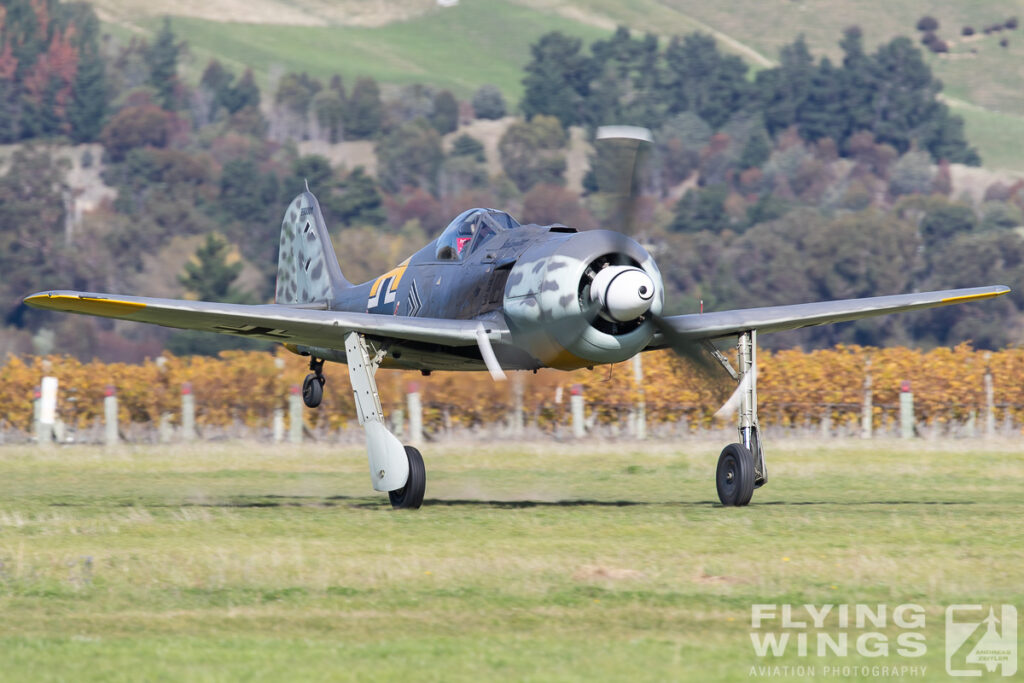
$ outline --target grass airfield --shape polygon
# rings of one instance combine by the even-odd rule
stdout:
[[[418,512],[392,512],[384,495],[372,493],[362,448],[219,443],[179,447],[65,448],[3,447],[0,457],[0,680],[545,680],[749,680],[751,666],[912,664],[927,667],[927,679],[944,678],[944,606],[955,603],[1024,603],[1024,448],[1017,442],[952,442],[768,441],[770,481],[747,508],[721,509],[712,478],[721,442],[691,440],[672,443],[428,444],[423,448],[428,472],[426,503]],[[900,604],[910,601],[927,609],[925,657],[847,658],[756,657],[749,638],[752,603]]]

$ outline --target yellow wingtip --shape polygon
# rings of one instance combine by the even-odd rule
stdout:
[[[40,308],[101,316],[116,317],[130,314],[146,307],[145,303],[106,298],[61,294],[37,294],[28,297],[24,300],[26,304]]]
[[[993,291],[947,298],[942,299],[942,303],[951,303],[985,299],[997,297],[1009,293],[1010,289],[1008,288],[1004,288],[1001,290]]]

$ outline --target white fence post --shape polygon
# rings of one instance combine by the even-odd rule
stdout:
[[[105,389],[104,402],[105,434],[105,442],[107,446],[113,446],[117,444],[119,440],[118,419],[118,402],[114,385],[107,385]]]
[[[873,428],[872,424],[873,416],[873,407],[872,378],[870,370],[871,362],[869,358],[866,362],[864,385],[864,395],[862,409],[862,424],[861,437],[864,439],[871,439]]]
[[[289,399],[289,441],[293,444],[300,444],[303,439],[303,401],[299,385],[293,385],[290,390]]]
[[[635,420],[634,435],[636,439],[641,440],[646,439],[646,409],[645,392],[643,372],[641,354],[637,353],[633,358],[633,366],[634,378],[639,394],[639,398],[635,408]]]
[[[273,439],[273,443],[281,443],[284,441],[285,427],[284,410],[280,408],[276,408],[273,412],[273,421],[272,425]]]
[[[986,368],[984,376],[984,384],[986,405],[985,432],[986,438],[991,439],[995,437],[996,433],[996,426],[994,396],[993,376],[988,363],[991,357],[991,353],[987,353],[985,357],[986,361]]]
[[[910,439],[914,437],[914,411],[913,394],[908,380],[904,380],[901,384],[900,391],[900,430],[901,438],[906,439]]]
[[[409,440],[410,444],[415,445],[422,443],[423,433],[422,410],[422,406],[418,383],[414,382],[408,383],[407,404],[409,416]]]
[[[58,378],[51,376],[42,377],[39,404],[39,418],[37,428],[37,440],[40,445],[51,443],[54,439],[56,420],[56,413],[58,390]]]
[[[194,440],[196,435],[195,426],[195,406],[194,397],[192,393],[192,386],[190,382],[186,382],[182,384],[181,392],[182,406],[182,439],[187,442]]]
[[[573,437],[577,439],[581,439],[585,436],[584,403],[583,389],[581,383],[572,385],[570,401],[571,406]]]
[[[513,400],[513,404],[511,420],[511,431],[513,436],[518,437],[522,436],[524,429],[524,411],[523,407],[524,397],[524,379],[521,371],[513,374],[512,380]]]

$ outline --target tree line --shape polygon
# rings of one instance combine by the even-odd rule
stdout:
[[[0,296],[8,351],[66,349],[83,357],[143,357],[167,347],[177,353],[212,352],[241,343],[232,338],[136,329],[70,316],[55,321],[19,304],[23,294],[46,287],[148,293],[164,252],[186,237],[196,252],[170,284],[196,298],[260,302],[272,296],[281,210],[307,184],[318,194],[349,279],[368,280],[424,244],[462,209],[480,205],[506,208],[523,221],[625,229],[648,246],[661,262],[673,311],[708,309],[869,295],[1015,280],[1024,273],[1024,241],[1013,229],[1023,223],[1024,185],[993,185],[978,205],[954,195],[950,162],[979,163],[957,120],[936,97],[941,87],[910,40],[897,38],[868,53],[856,28],[842,34],[843,62],[814,59],[800,37],[781,51],[779,65],[752,75],[740,59],[720,51],[711,37],[695,33],[665,42],[621,29],[585,49],[581,41],[553,32],[536,41],[524,71],[524,97],[513,107],[494,86],[482,85],[467,102],[427,84],[385,88],[368,76],[347,84],[338,76],[322,80],[303,73],[277,73],[263,89],[250,70],[237,73],[213,59],[193,85],[178,76],[187,47],[166,20],[150,40],[102,41],[91,8],[48,0],[12,0],[0,26],[0,65],[18,94],[0,102],[18,110],[17,141],[65,140],[99,143],[101,152],[82,151],[77,167],[98,167],[115,197],[78,218],[66,163],[43,146],[29,144],[12,153],[0,178]],[[949,344],[971,338],[986,348],[1012,341],[1024,302],[1016,293],[990,304],[776,336],[769,343],[814,346],[839,342]],[[635,224],[627,225],[600,178],[617,161],[601,144],[594,144],[581,194],[566,185],[571,127],[581,126],[586,140],[605,122],[647,125],[656,142],[639,167]],[[296,141],[371,141],[377,170],[333,166],[325,156],[299,154]],[[483,142],[459,129],[472,119],[498,119],[516,112],[496,143],[501,172],[490,172]],[[238,283],[243,264],[261,275],[244,287]],[[32,107],[51,107],[47,116],[29,115]],[[37,87],[44,72],[53,92]]]
[[[965,140],[962,120],[950,114],[948,107],[936,98],[942,87],[909,37],[896,37],[870,54],[864,49],[861,29],[854,27],[846,29],[839,44],[844,54],[841,63],[813,58],[802,36],[780,50],[778,66],[758,71],[751,79],[748,67],[739,57],[721,52],[711,36],[699,33],[673,38],[664,48],[656,35],[635,37],[623,26],[611,38],[594,42],[586,52],[581,40],[556,32],[547,34],[531,47],[532,60],[525,66],[525,93],[520,106],[526,117],[544,113],[557,117],[563,126],[582,125],[592,128],[610,122],[626,122],[658,130],[679,113],[690,112],[717,132],[731,120],[757,118],[760,129],[771,138],[794,126],[805,141],[833,140],[842,156],[848,154],[851,139],[861,131],[871,131],[877,140],[903,153],[912,147],[928,151],[934,159],[979,166],[980,156]]]

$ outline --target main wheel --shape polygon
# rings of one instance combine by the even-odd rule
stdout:
[[[316,408],[321,404],[323,395],[323,386],[325,381],[323,377],[310,373],[305,377],[302,387],[302,394],[305,405],[310,408]]]
[[[721,502],[724,506],[745,506],[750,502],[754,488],[755,470],[754,457],[750,450],[740,443],[734,443],[725,447],[721,453],[718,462],[716,476],[717,491]]]
[[[400,489],[389,492],[389,498],[394,509],[420,509],[424,496],[426,479],[425,468],[421,454],[416,448],[409,446],[404,446],[409,465],[409,475],[405,486]]]

